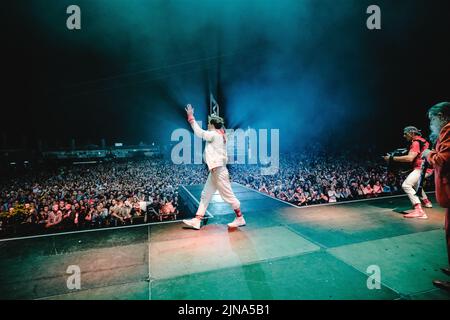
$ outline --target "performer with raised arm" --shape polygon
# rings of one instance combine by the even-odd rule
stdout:
[[[208,167],[209,173],[206,183],[201,194],[201,200],[195,217],[187,220],[183,220],[184,223],[194,229],[199,230],[208,205],[214,193],[218,190],[223,200],[231,205],[236,215],[235,220],[228,224],[228,227],[233,228],[244,226],[246,223],[244,218],[240,209],[240,203],[232,190],[230,180],[229,173],[226,167],[227,161],[226,136],[224,126],[224,122],[222,118],[216,115],[212,115],[208,117],[208,130],[202,130],[195,120],[194,115],[194,110],[189,103],[186,108],[187,116],[195,135],[206,141],[204,153],[205,161]]]

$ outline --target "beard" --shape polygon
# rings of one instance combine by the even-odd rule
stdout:
[[[441,130],[443,126],[443,122],[439,121],[433,121],[430,125],[430,127],[431,133],[429,138],[433,145],[435,144],[439,136]]]
[[[437,140],[439,136],[438,134],[432,133],[431,133],[429,137],[430,142],[434,145],[435,145]]]

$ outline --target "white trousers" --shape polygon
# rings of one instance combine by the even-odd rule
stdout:
[[[225,166],[221,166],[213,169],[210,171],[205,185],[201,194],[201,198],[199,206],[196,215],[199,216],[204,216],[209,203],[214,193],[218,191],[223,200],[231,205],[234,210],[239,209],[240,207],[240,203],[232,190],[230,181],[229,172]]]
[[[414,169],[407,177],[404,181],[402,185],[402,187],[405,192],[408,196],[410,200],[413,205],[419,204],[421,203],[419,198],[416,194],[421,173],[421,169]],[[421,198],[423,199],[427,199],[427,196],[423,188],[422,191]],[[432,174],[428,173],[427,172],[426,177],[428,177]]]

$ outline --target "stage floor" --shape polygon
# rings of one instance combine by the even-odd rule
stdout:
[[[0,242],[0,299],[267,299],[450,299],[450,295],[434,287],[431,281],[436,278],[447,279],[438,268],[448,266],[444,236],[444,212],[441,208],[426,209],[429,220],[405,219],[398,211],[408,208],[408,199],[404,197],[386,198],[342,204],[297,208],[236,184],[232,185],[241,203],[248,225],[238,230],[228,231],[226,224],[233,219],[232,209],[215,198],[208,211],[214,216],[200,231],[183,228],[182,222],[99,230]],[[81,271],[81,290],[69,290],[66,284],[69,276],[66,272],[69,265],[79,266]],[[369,290],[367,286],[368,266],[378,266],[381,272],[381,288]],[[199,198],[202,186],[188,186],[192,197]]]

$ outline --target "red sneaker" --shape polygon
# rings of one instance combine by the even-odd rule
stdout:
[[[410,214],[406,214],[402,217],[407,218],[415,218],[424,219],[428,219],[428,217],[421,207],[417,205],[413,212],[409,213]]]
[[[428,199],[424,199],[422,200],[425,207],[427,208],[431,208],[433,207],[431,201]]]

